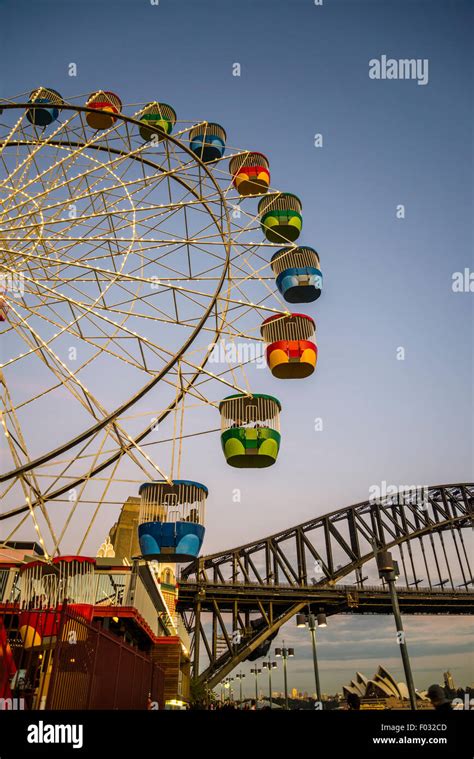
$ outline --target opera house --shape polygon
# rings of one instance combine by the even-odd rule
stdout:
[[[402,682],[397,683],[393,677],[383,666],[379,666],[377,671],[373,678],[369,679],[361,673],[357,672],[355,678],[351,680],[349,685],[343,686],[343,694],[345,698],[352,693],[360,697],[362,706],[368,708],[409,708],[409,695],[406,683]],[[417,692],[418,708],[431,708],[431,703],[424,692]]]

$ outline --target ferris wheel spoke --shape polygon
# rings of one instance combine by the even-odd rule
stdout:
[[[84,269],[107,280],[107,290],[117,281],[120,275],[121,282],[136,283],[164,286],[171,291],[175,291],[181,294],[190,294],[207,298],[213,298],[215,293],[191,288],[186,288],[180,285],[174,285],[169,282],[166,277],[159,279],[155,277],[147,277],[139,276],[128,273],[112,271],[98,267],[94,267],[82,262],[74,262],[72,261],[68,264],[73,268]],[[42,281],[38,282],[46,293],[56,293],[55,288],[47,287]],[[86,310],[91,306],[68,298],[78,306]],[[45,259],[42,256],[34,255],[33,259]],[[61,297],[67,300],[67,296],[62,295]],[[10,267],[5,266],[6,270]]]
[[[151,380],[137,393],[128,401],[115,410],[114,415],[110,415],[104,418],[94,426],[74,437],[68,443],[61,446],[49,454],[38,457],[30,466],[39,466],[54,455],[58,455],[72,448],[83,440],[88,438],[96,431],[104,427],[128,408],[132,406],[135,401],[140,397],[158,382],[164,375],[176,362],[180,356],[175,355],[165,368]],[[138,443],[149,432],[153,425],[151,425],[139,436]],[[12,473],[8,473],[0,478],[1,481],[10,477]],[[26,471],[29,467],[22,466],[21,471]],[[169,413],[171,406],[164,413],[165,416]],[[187,347],[192,342],[188,339]],[[207,318],[207,312],[204,317]],[[58,494],[62,494],[60,490]],[[198,376],[199,370],[196,375]]]
[[[54,139],[61,131],[65,127],[74,120],[75,116],[74,113],[70,120],[70,121],[62,124],[46,138],[38,137],[31,143],[32,152],[27,154],[26,158],[22,161],[19,162],[14,170],[8,174],[8,180],[15,178],[16,174],[24,168],[35,156],[39,154],[42,149],[45,145],[54,145]],[[23,133],[24,132],[23,121],[25,117],[25,111],[23,113],[14,129],[8,136],[6,140],[0,142],[0,154],[4,151],[5,147],[12,145],[15,145],[15,140],[9,139],[16,134],[16,127]],[[0,188],[5,184],[0,182]],[[27,140],[25,144],[29,144]]]
[[[124,324],[119,324],[106,315],[101,313],[102,307],[95,306],[94,319],[103,321],[117,331],[121,329],[127,337],[134,339],[140,339],[150,347],[162,352],[164,348],[137,334],[136,332],[126,328]],[[90,309],[83,304],[75,300],[73,301],[69,299],[69,304],[74,311],[73,306],[83,310],[85,319],[91,320]],[[71,322],[61,325],[61,332],[66,331],[71,332],[74,323],[78,323],[79,319],[77,317]],[[22,318],[19,314],[14,306],[12,306],[12,311],[18,314],[20,322]],[[13,359],[9,362],[5,362],[4,366],[8,365]],[[33,352],[35,348],[30,348],[30,352]],[[108,308],[107,310],[113,312],[113,309]],[[58,337],[57,333],[52,339]],[[168,355],[172,355],[168,350]],[[128,315],[129,311],[124,314]]]
[[[28,511],[14,526],[4,539],[0,539],[0,549],[6,549],[10,548],[10,542],[15,535],[30,517],[30,513]]]
[[[33,141],[29,141],[27,137],[28,133],[21,119],[19,124],[22,136],[26,136],[23,144],[28,145],[33,149],[11,174],[9,178],[14,178],[17,172],[40,152],[45,145],[50,146],[57,147],[61,145],[61,141],[55,138],[61,135],[61,131],[65,132],[73,123],[78,114],[73,114],[71,118],[62,123],[58,127],[48,138],[38,137]],[[64,161],[70,160],[72,155],[75,161],[88,149],[92,148],[96,143],[100,142],[102,136],[98,133],[88,137],[86,131],[82,130],[84,138],[81,143],[75,145],[69,144],[75,149],[72,151],[68,151],[60,161],[46,167],[40,174],[38,178],[40,180],[53,169],[57,169]],[[16,144],[11,139],[1,145],[1,151],[7,144]]]
[[[91,466],[97,466],[100,460],[105,442],[110,438],[118,444],[121,455],[127,455],[143,472],[147,477],[158,475],[162,477],[167,478],[161,468],[143,451],[141,446],[134,438],[124,431],[119,423],[116,421],[103,431],[102,442],[87,456],[92,462]],[[48,474],[49,484],[43,490],[41,498],[43,502],[52,500],[51,496],[51,492],[57,483],[63,480],[68,470],[73,466],[75,459],[66,462],[64,467],[54,475]],[[94,437],[88,440],[79,453],[79,458],[84,458],[85,451],[94,444]],[[151,468],[152,475],[141,462],[142,457]],[[88,478],[83,479],[83,486],[87,485]],[[58,466],[60,462],[56,462],[54,466]],[[34,508],[39,503],[34,503]],[[78,497],[76,492],[74,498]],[[98,431],[97,436],[101,435]]]
[[[74,323],[68,329],[68,334],[78,340],[82,340],[90,346],[94,346],[97,349],[95,354],[92,354],[88,359],[78,366],[77,371],[78,374],[96,358],[100,353],[104,352],[113,357],[131,365],[150,374],[149,370],[136,360],[134,356],[122,346],[120,346],[120,353],[112,350],[108,345],[115,344],[119,336],[107,333],[102,330],[102,335],[94,337],[85,334],[85,326],[80,324],[76,319],[77,331],[74,327]],[[43,317],[48,323],[57,328],[62,329],[64,324],[59,322],[55,322],[43,315]],[[101,331],[100,325],[96,325],[87,315],[84,320],[89,322],[97,331]]]
[[[134,157],[141,158],[142,148],[136,153],[124,154],[118,150],[109,148],[108,153],[116,152],[117,156],[106,164],[107,171],[117,179],[117,184],[108,186],[108,192],[111,193],[119,189],[131,188],[137,191],[147,186],[150,181],[151,177],[147,176],[134,177],[126,182],[118,178],[112,167],[118,167],[126,160],[133,159]],[[67,178],[64,182],[54,185],[55,192],[70,185],[71,181],[75,182],[90,177],[94,172],[98,175],[94,186],[103,183],[103,177],[98,173],[104,169],[104,164],[93,156],[87,155],[88,161],[94,164],[73,177],[73,179]],[[159,183],[168,178],[175,177],[197,196],[195,188],[186,184],[177,176],[181,170],[180,166],[167,170],[162,166],[150,162],[151,167],[160,171],[158,176],[154,175],[154,180]],[[87,149],[92,149],[96,147],[100,151],[105,149],[101,146],[95,146],[93,141],[75,145],[68,142],[65,147],[66,153],[61,162],[67,162],[71,157],[70,146],[74,147],[76,152],[71,155],[80,155]],[[77,201],[99,194],[100,189],[92,190],[92,188],[84,195],[75,196]],[[40,194],[31,196],[32,202],[42,198],[49,189],[44,189]],[[53,210],[59,206],[64,205],[64,202],[59,201],[48,205],[48,209]],[[37,181],[36,176],[27,186],[20,189],[24,192],[31,184]],[[217,193],[215,197],[218,203],[219,196]],[[46,144],[54,145],[55,143],[50,142]]]
[[[104,461],[100,462],[97,466],[88,471],[87,475],[82,475],[64,485],[59,486],[56,490],[49,494],[49,499],[54,500],[70,490],[71,488],[78,487],[85,479],[94,477],[99,474],[113,464],[138,443],[141,443],[152,430],[156,429],[156,424],[161,424],[166,419],[173,409],[174,404],[171,404],[161,412],[157,419],[155,419],[138,435],[132,443],[128,443],[125,450],[115,451]],[[20,514],[30,507],[20,506],[10,510],[7,514],[0,514],[0,521]],[[194,384],[200,375],[199,368],[190,379],[187,385],[188,389]],[[35,464],[40,467],[44,462],[38,459]],[[34,509],[39,503],[35,502],[29,506]]]
[[[72,373],[60,358],[44,340],[31,328],[25,320],[24,322],[16,327],[17,332],[29,346],[31,352],[44,363],[60,383],[62,387],[69,391],[78,402],[82,405],[84,409],[88,410],[95,420],[100,420],[100,414],[106,415],[107,413],[98,401],[93,396],[76,375]],[[26,329],[23,328],[27,325]]]
[[[67,178],[63,181],[58,181],[55,183],[44,183],[36,176],[27,183],[17,190],[17,192],[26,195],[26,191],[30,185],[40,182],[42,188],[40,192],[27,196],[31,203],[39,203],[45,196],[53,191],[57,192],[68,188],[80,182],[86,183],[86,188],[81,194],[74,196],[77,202],[84,200],[91,200],[98,197],[102,191],[103,177],[99,173],[104,170],[104,164],[92,157],[89,157],[90,162],[93,162],[93,167],[89,167],[72,178]],[[113,171],[111,167],[107,166],[108,173],[114,177],[116,183],[111,185],[107,185],[107,190],[110,194],[121,189],[126,189],[127,183],[122,182]],[[48,211],[53,212],[64,207],[70,200],[70,196],[47,205]],[[8,211],[12,213],[19,210],[24,201],[20,204],[9,206]],[[92,186],[87,184],[87,180],[94,177],[95,172],[97,176],[96,180]],[[143,180],[141,178],[133,180],[130,184],[135,185],[137,182],[141,184]],[[67,151],[66,156],[63,160],[67,160],[71,156]],[[98,189],[93,189],[96,185]]]
[[[85,543],[96,520],[102,507],[110,486],[112,479],[116,472],[120,463],[120,459],[117,459],[113,467],[111,475],[103,489],[101,497],[97,500],[97,506],[94,512],[87,528],[76,550],[77,555],[80,555],[83,549]]]
[[[2,387],[2,404],[5,410],[8,409],[8,418],[11,426],[10,430],[5,420],[5,415],[1,413],[1,422],[6,442],[14,463],[17,467],[22,461],[31,461],[18,417],[14,409],[4,374],[0,373],[0,383]],[[52,539],[56,539],[55,532],[46,510],[44,500],[34,472],[30,474],[20,477],[19,481],[23,495],[24,502],[26,503],[33,521],[40,542],[44,547],[44,540],[32,507],[32,496],[36,499],[50,531]]]
[[[78,556],[81,553],[82,547],[98,515],[111,484],[121,459],[119,457],[114,465],[103,489],[102,493],[97,502],[97,506],[91,519],[82,541],[77,551]],[[81,502],[83,494],[88,484],[89,480],[85,480],[81,484],[79,491],[61,532],[53,549],[53,553],[58,550],[60,544],[63,539],[77,508]],[[121,440],[121,449],[124,455],[128,455],[137,465],[144,475],[150,477],[149,473],[141,463],[140,458],[135,455],[133,451],[127,451],[124,445],[124,440]],[[112,432],[106,428],[102,443],[92,459],[92,466],[97,465],[105,443]],[[153,462],[148,455],[137,444],[137,450],[146,460],[149,464]],[[153,472],[167,479],[159,467],[153,464]],[[117,430],[118,426],[113,426]]]
[[[118,305],[102,304],[104,305],[97,305],[94,314],[94,318],[100,318],[102,309],[104,309],[111,313],[127,316],[144,317],[142,318],[154,319],[158,318],[156,313],[166,314],[166,312],[159,309],[152,303],[152,307],[155,313],[153,315],[143,314],[143,315],[136,311],[128,311],[118,308]],[[136,338],[140,341],[146,342],[147,346],[155,349],[161,352],[165,350],[163,347],[145,338],[134,331],[128,331],[126,336]],[[133,298],[133,304],[137,300],[142,302],[151,297],[151,294],[137,296],[137,292],[131,293],[120,285],[119,288],[124,290],[128,296]],[[107,324],[113,324],[117,332],[123,327],[123,323],[112,322],[109,317],[103,317]],[[69,305],[74,315],[74,308],[78,306],[84,308],[84,304],[76,302],[69,301]],[[83,321],[89,321],[93,324],[91,311],[87,311],[84,317]],[[187,292],[182,292],[183,297],[188,297],[196,303],[202,305],[193,297],[189,296]],[[66,326],[70,330],[74,327],[70,321]],[[177,323],[171,320],[165,320],[172,324]],[[75,317],[75,321],[79,326],[79,320]],[[185,323],[180,321],[179,324],[181,326]],[[168,351],[166,351],[168,355],[172,354]],[[105,338],[107,333],[103,332]],[[203,295],[199,291],[198,295]],[[191,325],[190,321],[187,325]]]

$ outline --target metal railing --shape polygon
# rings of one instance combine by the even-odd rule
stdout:
[[[262,583],[250,583],[240,580],[231,580],[224,582],[220,582],[212,580],[200,581],[184,579],[179,579],[179,585],[183,587],[190,586],[197,586],[218,588],[233,587],[237,586],[243,589],[256,589],[263,590],[267,588],[281,589],[289,589],[293,588],[300,589],[308,589],[331,591],[342,591],[379,592],[381,591],[388,592],[388,589],[382,585],[350,585],[336,584],[332,585],[315,583],[303,583],[299,584],[266,582]],[[439,594],[457,592],[463,593],[468,592],[474,592],[463,585],[455,588],[450,587],[446,588],[423,586],[416,588],[410,586],[396,585],[397,591],[405,593],[406,592],[415,594],[422,593],[430,593]]]

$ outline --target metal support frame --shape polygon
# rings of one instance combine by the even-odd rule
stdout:
[[[474,507],[474,483],[428,487],[426,503],[396,502],[389,498],[377,502],[367,501],[334,511],[276,534],[230,550],[204,557],[184,568],[181,574],[178,608],[186,617],[188,631],[202,642],[201,657],[194,658],[195,665],[194,676],[211,689],[259,648],[266,655],[269,643],[281,627],[305,607],[324,607],[328,616],[337,613],[393,613],[388,586],[367,585],[362,569],[380,550],[394,548],[400,552],[403,585],[397,586],[399,606],[404,613],[470,614],[474,611],[471,564],[463,533],[471,526]],[[193,625],[197,594],[200,602],[200,626]],[[311,560],[319,573],[312,579],[309,574]],[[455,573],[460,574],[464,582],[455,586]],[[342,586],[341,579],[352,576],[356,579]],[[442,583],[442,570],[450,577],[447,583]],[[426,575],[425,583],[419,576],[420,568]],[[440,568],[447,563],[451,566],[449,572]],[[209,624],[213,640],[207,641]],[[433,570],[439,578],[438,584],[432,576]],[[236,632],[240,633],[240,642],[236,643]]]

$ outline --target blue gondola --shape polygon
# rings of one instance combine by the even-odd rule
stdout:
[[[320,267],[320,261],[318,253],[311,247],[297,247],[295,248],[285,248],[278,251],[271,257],[271,266],[276,278],[276,286],[287,302],[292,303],[306,303],[314,301],[320,297],[322,288],[322,273]]]
[[[205,533],[204,520],[205,503],[208,493],[206,486],[194,481],[176,480],[169,482],[164,480],[145,483],[140,486],[139,493],[141,499],[138,531],[140,547],[143,557],[149,560],[154,559],[163,561],[178,562],[193,561],[199,554]]]
[[[218,124],[209,122],[204,122],[191,130],[190,135],[190,149],[205,163],[211,162],[220,159],[224,155],[226,139],[226,133],[222,126]]]
[[[26,113],[27,118],[32,124],[43,127],[47,126],[58,119],[60,107],[64,102],[60,94],[56,90],[49,88],[40,88],[31,92],[29,98],[29,103],[40,104],[44,104],[45,107],[37,108],[29,108]]]

